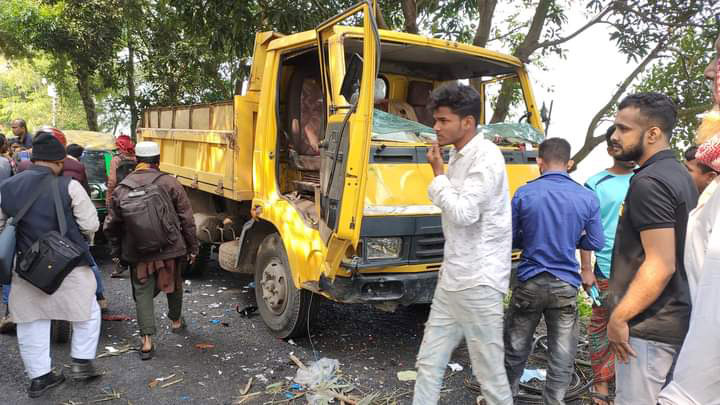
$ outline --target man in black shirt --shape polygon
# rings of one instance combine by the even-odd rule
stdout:
[[[656,93],[639,93],[627,97],[620,103],[615,120],[616,130],[610,139],[618,151],[614,157],[620,160],[635,161],[640,165],[632,179],[621,213],[613,253],[609,303],[613,311],[608,324],[608,339],[617,359],[616,372],[616,405],[637,404],[655,404],[658,394],[670,375],[673,362],[687,332],[690,314],[690,300],[686,274],[683,264],[685,232],[689,213],[696,205],[698,196],[697,189],[687,171],[676,159],[669,147],[669,142],[676,119],[676,107],[667,96]]]

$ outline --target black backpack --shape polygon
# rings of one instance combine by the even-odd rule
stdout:
[[[133,176],[128,176],[119,185],[130,189],[126,197],[120,200],[118,205],[123,219],[124,229],[131,237],[134,242],[132,247],[140,254],[154,254],[162,252],[166,248],[174,244],[180,235],[180,226],[178,217],[171,199],[167,192],[155,182],[166,173],[158,172],[151,182],[145,184],[141,184],[135,181]]]
[[[124,180],[127,175],[134,171],[137,165],[136,160],[122,158],[116,170],[116,184],[118,184]]]

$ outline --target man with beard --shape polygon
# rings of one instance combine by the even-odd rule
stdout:
[[[667,96],[657,93],[638,93],[626,97],[619,105],[615,120],[616,129],[610,139],[616,149],[614,157],[620,160],[637,162],[640,166],[635,172],[622,208],[613,250],[609,300],[612,310],[607,329],[610,346],[616,357],[616,404],[654,404],[661,389],[671,376],[673,361],[687,333],[690,314],[690,296],[683,260],[686,229],[689,213],[697,204],[698,192],[688,172],[676,159],[669,146],[670,137],[676,120],[676,106]]]
[[[592,314],[588,331],[590,342],[590,348],[591,360],[594,378],[594,391],[598,394],[605,396],[609,395],[609,383],[615,380],[615,359],[609,348],[609,343],[607,337],[607,323],[610,315],[607,300],[607,293],[611,267],[612,252],[621,207],[626,195],[635,165],[634,161],[623,161],[613,158],[613,166],[600,172],[588,179],[585,186],[595,193],[599,200],[601,217],[605,239],[605,244],[602,250],[595,253],[596,260],[594,266],[591,259],[592,251],[581,250],[581,273],[583,286],[590,295],[597,293],[592,309]],[[606,132],[607,153],[612,157],[615,149],[610,139],[615,130],[614,124]],[[594,402],[604,405],[608,402],[596,398]]]
[[[481,109],[481,98],[477,91],[470,86],[451,84],[435,89],[429,98],[428,109],[433,112],[437,141],[429,147],[427,158],[435,176],[429,187],[429,195],[432,202],[442,210],[442,225],[445,238],[443,261],[429,316],[417,360],[417,376],[413,401],[414,405],[437,404],[447,364],[453,351],[464,338],[467,344],[474,375],[481,384],[484,398],[488,405],[512,405],[512,398],[505,371],[501,366],[503,359],[503,299],[509,284],[511,256],[511,216],[507,178],[504,159],[499,147],[475,133]],[[455,147],[446,170],[440,147],[451,144]]]

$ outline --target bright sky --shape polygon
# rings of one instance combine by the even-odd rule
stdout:
[[[554,100],[552,120],[548,133],[549,137],[563,137],[571,143],[573,154],[581,148],[590,121],[600,108],[606,104],[618,86],[636,66],[635,62],[628,62],[625,56],[618,52],[614,43],[609,40],[609,30],[603,25],[596,25],[564,45],[567,51],[565,60],[554,56],[544,62],[550,69],[546,71],[531,67],[529,69],[536,100],[540,106],[544,101],[549,108],[550,100]],[[572,176],[580,183],[599,171],[612,165],[612,160],[607,154],[603,143],[582,161]],[[581,15],[571,16],[571,24],[575,25],[586,20]],[[599,125],[596,135],[603,133],[612,123],[604,122]]]

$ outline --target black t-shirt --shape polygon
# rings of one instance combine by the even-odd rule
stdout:
[[[657,300],[643,312],[630,321],[630,335],[638,338],[672,344],[682,344],[688,329],[691,308],[689,290],[683,259],[687,222],[689,213],[697,204],[698,192],[687,170],[676,160],[672,151],[666,150],[653,155],[642,167],[638,168],[630,183],[617,228],[612,260],[609,303],[613,308],[618,304],[645,259],[645,255],[640,236],[641,231],[664,228],[674,228],[675,234],[676,270],[671,279]]]

